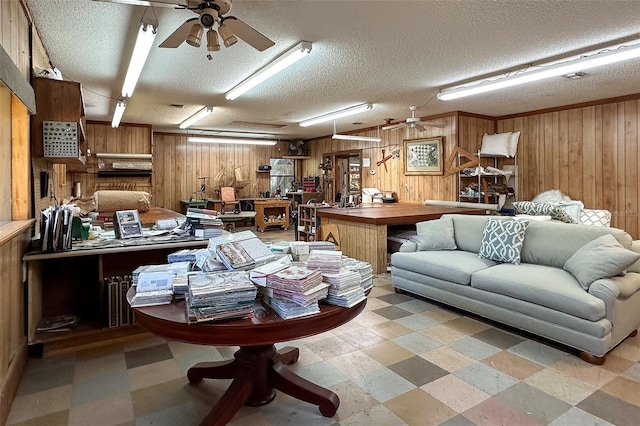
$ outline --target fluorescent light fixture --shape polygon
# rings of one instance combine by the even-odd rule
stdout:
[[[201,109],[183,121],[179,126],[180,129],[184,129],[190,126],[196,122],[199,121],[212,112],[214,108],[211,106],[206,106]]]
[[[566,60],[545,65],[534,66],[529,69],[520,71],[510,76],[488,79],[462,86],[442,90],[436,97],[440,100],[450,100],[535,81],[557,76],[565,75],[604,65],[640,57],[640,41],[630,44],[608,48],[570,60]]]
[[[340,140],[361,141],[376,142],[380,142],[381,138],[377,137],[373,137],[361,136],[353,135],[337,134],[333,134],[332,139]]]
[[[366,103],[347,108],[342,110],[333,112],[313,118],[301,121],[299,124],[301,127],[305,127],[337,119],[343,117],[367,111],[372,109],[373,105],[370,103]]]
[[[113,128],[117,128],[119,125],[123,115],[126,108],[126,101],[122,99],[119,99],[116,105],[116,106],[111,124]]]
[[[157,22],[153,19],[143,17],[138,33],[134,48],[122,89],[122,97],[131,97],[135,88],[140,75],[156,35],[157,29]]]
[[[225,94],[226,99],[233,100],[240,96],[244,93],[306,56],[311,52],[312,47],[312,43],[307,41],[302,41],[295,46],[287,51],[240,83]],[[226,44],[228,39],[223,34],[223,40]],[[225,33],[220,27],[221,34]]]
[[[271,146],[276,145],[277,141],[275,140],[260,139],[238,138],[209,137],[187,137],[187,142],[196,143],[208,143],[231,144],[239,144],[260,145]]]

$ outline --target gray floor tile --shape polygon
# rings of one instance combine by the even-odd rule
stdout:
[[[425,336],[419,333],[412,333],[405,335],[392,339],[393,342],[418,355],[430,351],[442,345],[440,343]]]
[[[441,368],[418,356],[413,357],[388,366],[388,368],[398,374],[418,387],[431,382],[449,374],[449,372]]]
[[[628,403],[604,392],[597,391],[575,406],[595,416],[605,420],[618,426],[637,426],[640,418],[640,407]]]
[[[416,388],[416,386],[387,368],[384,367],[374,371],[355,378],[354,382],[364,390],[369,393],[380,402],[384,402]]]
[[[479,362],[463,368],[453,373],[456,376],[476,387],[491,395],[495,395],[500,392],[518,383],[518,380],[493,368],[482,363]]]
[[[512,386],[497,394],[496,397],[512,406],[514,406],[546,423],[551,422],[569,410],[572,406],[560,400],[525,383],[521,382]]]

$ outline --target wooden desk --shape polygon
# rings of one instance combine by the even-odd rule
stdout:
[[[81,249],[77,244],[72,250],[53,252],[28,252],[23,257],[23,261],[27,262],[28,283],[27,290],[27,336],[31,352],[42,355],[43,351],[53,352],[73,347],[94,346],[101,342],[127,338],[132,335],[144,332],[140,327],[132,325],[108,328],[104,321],[106,313],[104,306],[104,277],[128,275],[138,266],[148,264],[160,264],[167,263],[167,255],[183,248],[207,247],[208,240],[189,237],[176,240],[141,244],[134,239],[118,240],[119,244],[95,248]],[[36,328],[42,317],[46,317],[65,314],[78,314],[82,323],[73,331],[41,333],[36,334]]]
[[[321,226],[325,224],[337,224],[340,239],[341,249],[345,255],[351,257],[368,262],[372,265],[374,274],[386,273],[387,257],[387,227],[395,225],[412,225],[420,221],[438,219],[444,214],[484,214],[486,210],[411,204],[372,204],[354,208],[326,208],[317,210],[317,215],[321,221]]]
[[[273,343],[288,341],[325,332],[346,323],[358,315],[366,306],[366,299],[352,308],[345,308],[329,305],[321,305],[321,313],[283,321],[277,314],[257,304],[253,318],[198,324],[187,324],[185,316],[185,302],[181,301],[166,305],[134,308],[136,322],[153,333],[166,338],[190,343],[217,346],[240,346],[233,359],[219,362],[201,362],[188,369],[187,376],[190,383],[197,384],[203,379],[233,379],[231,385],[201,423],[201,425],[226,425],[243,405],[258,406],[270,403],[275,397],[277,389],[294,397],[319,406],[320,414],[331,418],[339,407],[339,397],[333,392],[300,377],[285,366],[297,362],[300,350],[289,346],[277,351]],[[133,294],[131,290],[127,296],[130,301]]]

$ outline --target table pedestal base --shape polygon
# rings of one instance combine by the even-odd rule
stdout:
[[[257,406],[268,404],[275,398],[276,389],[301,400],[317,405],[321,414],[327,417],[332,417],[338,409],[339,403],[339,398],[334,392],[316,385],[297,375],[285,366],[297,362],[299,355],[299,349],[287,346],[278,352],[273,345],[241,347],[234,355],[234,360],[215,362],[205,362],[199,363],[189,369],[187,375],[189,382],[195,385],[205,378],[214,379],[233,379],[232,383],[222,397],[205,418],[200,425],[222,425],[227,424],[242,405]]]

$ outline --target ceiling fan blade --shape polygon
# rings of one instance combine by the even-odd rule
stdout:
[[[430,127],[444,128],[445,126],[445,124],[434,121],[427,121],[425,122],[421,122],[419,123],[423,126]]]
[[[405,123],[401,123],[399,124],[384,126],[380,129],[385,130],[397,130],[405,127],[408,125]]]
[[[160,44],[159,47],[164,48],[176,48],[186,40],[194,23],[197,23],[198,18],[191,18],[186,21],[179,27]]]
[[[420,132],[424,132],[426,128],[419,123],[415,123],[413,126],[414,128]]]
[[[259,51],[263,51],[275,44],[274,42],[265,36],[242,21],[232,16],[230,16],[223,19],[224,24],[230,28],[234,35],[241,39]]]
[[[188,0],[92,0],[95,1],[123,4],[136,5],[145,6],[168,7],[175,8],[184,7],[188,7]]]

